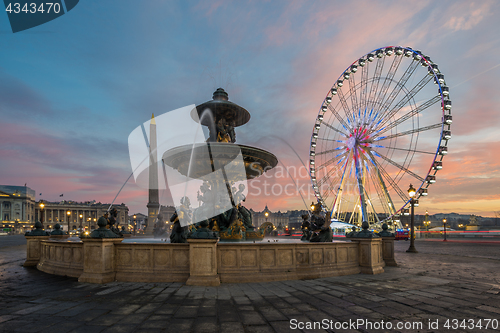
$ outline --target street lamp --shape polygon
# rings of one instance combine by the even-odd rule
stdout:
[[[136,215],[133,215],[134,223],[134,236],[136,233]]]
[[[71,211],[68,210],[67,213],[67,220],[68,232],[68,236],[70,232],[70,221]]]
[[[83,229],[82,231],[83,227],[82,223],[83,221],[82,222],[83,215],[81,214],[79,215],[80,221],[80,233],[83,233]]]
[[[267,224],[268,220],[269,212],[266,211],[264,214],[265,216],[265,221]],[[273,224],[273,230],[272,234],[275,236],[276,236],[275,232],[276,228]],[[267,206],[266,207],[267,209]]]
[[[444,236],[444,240],[442,241],[447,241],[446,236],[446,223],[447,221],[445,217],[443,220],[443,222]]]
[[[410,186],[408,190],[408,193],[410,197],[411,213],[410,212],[411,217],[410,224],[411,231],[410,238],[410,245],[407,251],[406,252],[414,253],[418,253],[414,245],[415,236],[414,223],[414,208],[415,202],[416,200],[414,199],[416,192],[415,188],[414,188],[411,183]]]
[[[43,200],[42,203],[41,201],[39,205],[40,207],[40,221],[43,227],[44,220],[44,216],[43,211],[45,204],[44,206]]]

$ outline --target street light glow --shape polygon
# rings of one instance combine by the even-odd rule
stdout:
[[[415,188],[414,188],[411,183],[410,186],[408,190],[408,193],[411,199],[412,198],[415,196],[416,192]]]

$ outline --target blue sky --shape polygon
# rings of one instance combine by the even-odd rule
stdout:
[[[344,69],[359,57],[374,49],[388,45],[411,46],[429,55],[446,75],[453,102],[453,137],[445,166],[420,207],[433,213],[446,212],[474,213],[489,216],[500,209],[499,187],[500,159],[495,153],[500,147],[499,117],[500,39],[500,3],[496,1],[404,1],[284,1],[260,2],[87,0],[81,1],[72,11],[51,22],[16,34],[11,32],[6,13],[0,16],[0,154],[1,184],[20,185],[27,183],[47,200],[59,200],[59,194],[64,193],[64,199],[110,202],[131,172],[126,138],[133,129],[151,117],[151,113],[159,114],[191,104],[199,104],[210,99],[214,90],[220,86],[226,89],[231,100],[245,107],[252,115],[250,122],[237,130],[238,143],[254,145],[270,150],[289,165],[301,164],[284,142],[269,137],[278,137],[292,145],[303,159],[307,159],[310,137],[315,118],[326,93]],[[302,200],[296,196],[256,197],[247,205],[260,211],[267,203],[272,210],[303,209]],[[117,199],[118,203],[125,202],[135,212],[146,212],[147,193],[130,181]]]

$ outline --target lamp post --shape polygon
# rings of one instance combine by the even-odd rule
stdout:
[[[70,232],[70,221],[71,211],[68,210],[67,213],[67,218],[68,236]]]
[[[268,218],[269,214],[267,211],[264,213],[265,217],[265,222],[267,223],[268,222]],[[273,229],[273,233],[274,235],[274,231]]]
[[[411,212],[410,213],[411,217],[410,224],[411,231],[410,238],[410,245],[407,251],[406,252],[414,253],[418,253],[414,245],[415,236],[414,225],[414,211],[415,199],[414,199],[416,192],[415,188],[414,188],[411,183],[410,186],[408,190],[408,193],[410,197]]]
[[[45,205],[44,204],[42,200],[39,205],[40,207],[40,221],[42,225],[43,228],[44,218],[44,214],[43,210]]]
[[[445,217],[443,220],[444,239],[443,241],[447,241],[446,234],[446,223],[447,221]]]
[[[134,225],[134,236],[136,233],[136,215],[133,215]]]
[[[80,232],[82,235],[83,231],[83,229],[82,231],[83,227],[82,223],[83,221],[82,222],[83,215],[81,214],[79,215],[80,221],[79,225],[80,229]]]

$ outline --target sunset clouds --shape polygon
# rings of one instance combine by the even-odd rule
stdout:
[[[436,183],[429,188],[429,195],[420,201],[419,211],[471,213],[487,216],[500,209],[500,109],[499,24],[500,4],[496,1],[404,1],[337,1],[225,2],[111,1],[84,2],[63,17],[36,28],[15,34],[10,33],[7,16],[0,18],[0,150],[1,185],[21,185],[26,183],[46,200],[59,200],[59,194],[64,193],[64,199],[111,202],[132,171],[128,159],[127,139],[130,132],[150,117],[191,104],[200,104],[210,99],[214,90],[221,85],[228,92],[230,100],[246,108],[251,114],[250,123],[236,129],[237,143],[257,146],[273,152],[283,164],[301,167],[300,158],[307,163],[310,139],[315,117],[327,92],[345,68],[364,54],[376,48],[389,45],[410,46],[429,55],[445,74],[453,106],[452,139]],[[300,195],[255,195],[252,191],[246,203],[249,208],[261,211],[267,203],[271,210],[305,209]],[[133,212],[146,212],[147,192],[130,181],[117,198],[118,203],[125,202]],[[304,197],[310,199],[310,187],[308,178],[298,177],[295,182],[304,189]],[[285,186],[294,182],[281,176],[268,181]],[[162,193],[163,203],[168,204],[169,193]]]

